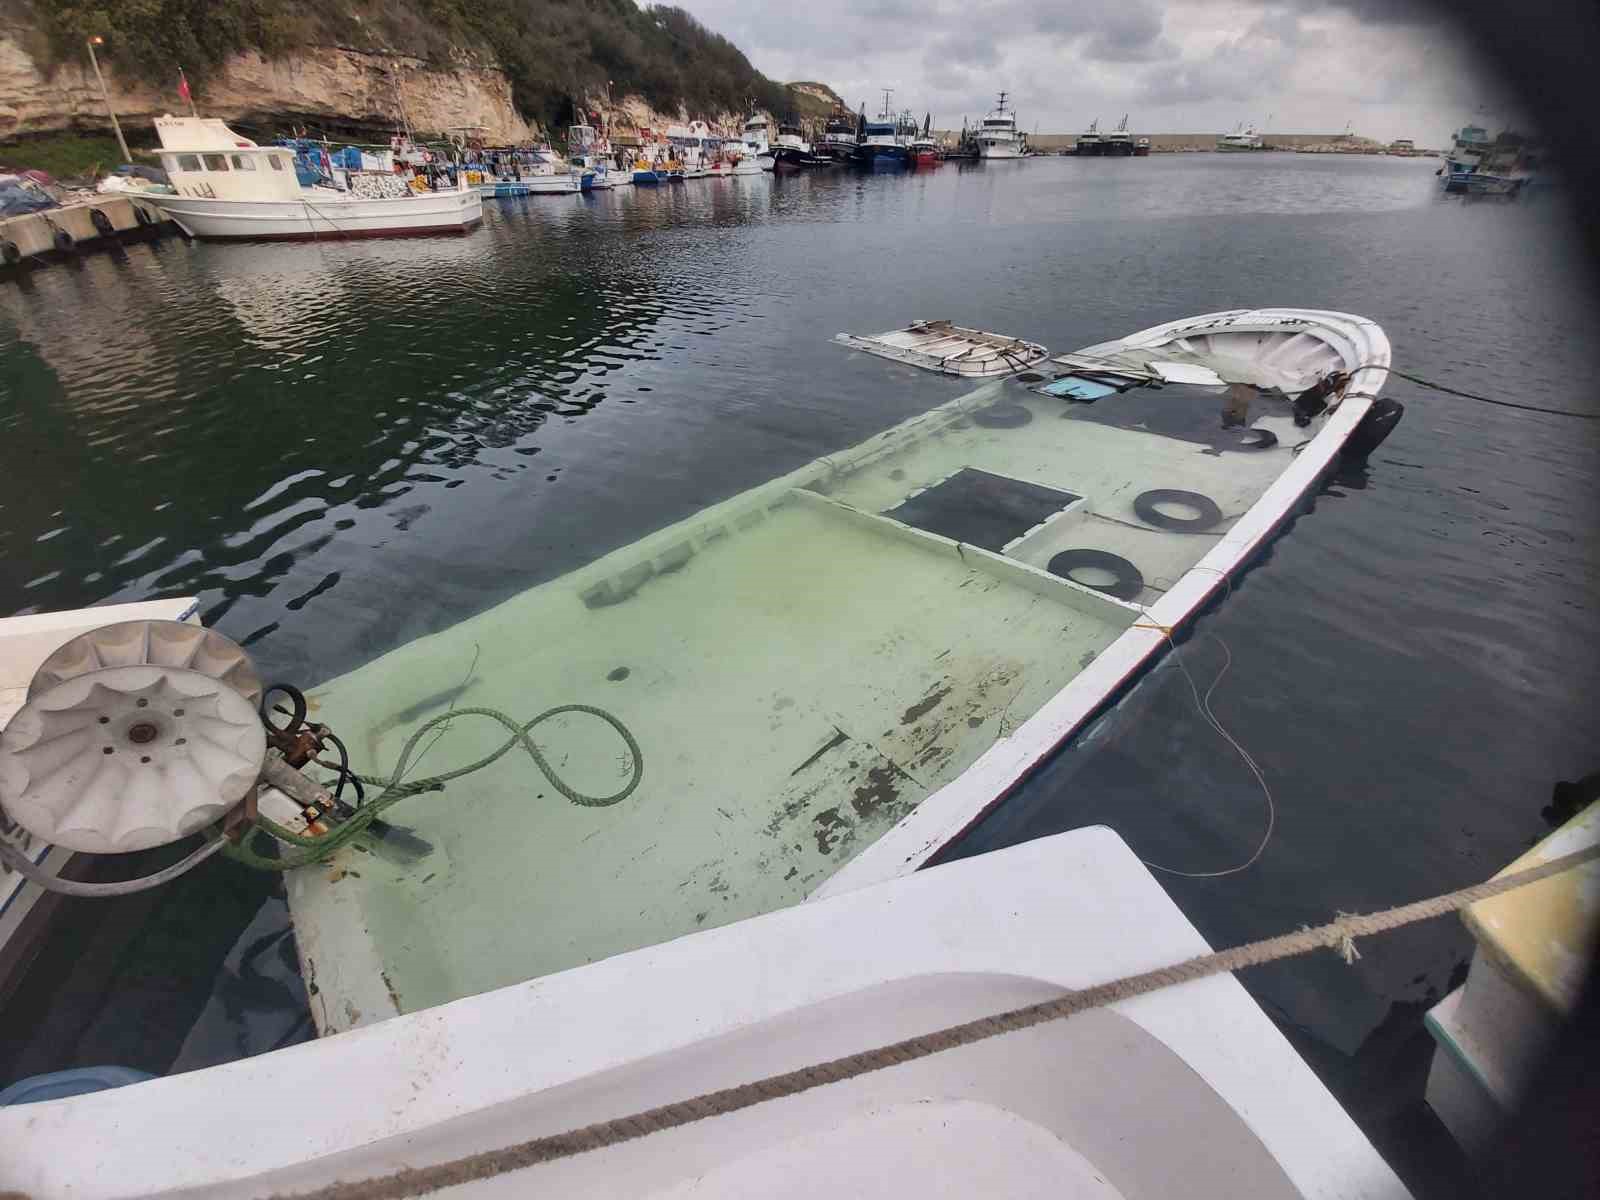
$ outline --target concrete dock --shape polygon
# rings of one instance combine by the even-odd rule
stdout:
[[[77,254],[108,249],[124,243],[148,240],[177,233],[177,226],[165,219],[159,209],[139,197],[124,194],[97,196],[56,208],[0,220],[0,275],[10,275],[63,260]]]

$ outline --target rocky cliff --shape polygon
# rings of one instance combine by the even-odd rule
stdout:
[[[402,127],[402,103],[413,129],[436,132],[478,126],[487,142],[505,144],[526,141],[535,133],[513,106],[509,80],[499,69],[466,60],[443,67],[421,59],[331,46],[306,46],[268,60],[252,50],[235,54],[195,90],[195,100],[203,115],[248,122],[253,118],[379,133]],[[0,31],[0,141],[22,135],[72,129],[110,129],[105,106],[87,62],[65,63],[48,73],[14,37]],[[105,72],[112,103],[131,136],[162,113],[182,111],[175,67],[171,85],[163,89]]]

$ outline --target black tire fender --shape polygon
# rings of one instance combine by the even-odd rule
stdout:
[[[1137,496],[1133,503],[1134,511],[1141,521],[1158,528],[1179,532],[1200,532],[1211,528],[1223,520],[1223,514],[1219,506],[1208,497],[1198,493],[1176,489],[1152,489]],[[1158,506],[1163,503],[1178,504],[1197,510],[1198,515],[1192,518],[1174,517],[1161,511]]]
[[[1100,591],[1119,599],[1130,601],[1135,600],[1144,589],[1145,581],[1139,569],[1130,561],[1109,552],[1093,549],[1069,549],[1052,556],[1047,566],[1050,573],[1074,583]],[[1103,570],[1116,576],[1111,584],[1088,583],[1073,577],[1072,572],[1083,569]]]

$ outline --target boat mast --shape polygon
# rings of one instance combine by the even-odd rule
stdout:
[[[890,106],[893,90],[886,88],[882,90],[884,97],[882,114],[885,120],[893,120]]]

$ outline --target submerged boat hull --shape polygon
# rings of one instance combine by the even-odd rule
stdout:
[[[482,195],[475,187],[389,199],[370,199],[309,197],[295,200],[226,200],[149,193],[145,197],[191,236],[203,240],[294,240],[415,236],[466,233],[482,221]]]
[[[1296,425],[1283,398],[1260,392],[1251,448],[1225,423],[1199,439],[1186,427],[1164,432],[1164,409],[1191,419],[1182,388],[1142,389],[1084,405],[1036,390],[1042,374],[988,383],[879,435],[721,503],[322,687],[313,699],[359,761],[386,768],[411,730],[453,702],[522,712],[566,701],[605,704],[630,726],[645,751],[644,784],[618,808],[575,808],[510,761],[464,785],[470,804],[415,796],[392,811],[438,849],[409,865],[341,851],[330,868],[293,872],[287,885],[307,977],[319,981],[321,1029],[338,1031],[913,870],[972,825],[1142,670],[1296,507],[1363,421],[1389,361],[1382,330],[1361,318],[1296,310],[1243,310],[1173,323],[1071,356],[1062,372],[1098,363],[1148,379],[1150,360],[1223,363],[1236,379],[1297,394],[1336,368],[1354,375],[1341,403]],[[600,722],[574,723],[539,735],[581,792],[609,794],[618,769],[616,736]],[[1215,510],[1199,533],[1144,514],[1143,500],[1178,489]],[[469,761],[501,743],[499,727],[452,724],[449,761]],[[1084,556],[1128,565],[1133,575],[1102,585],[1072,573]],[[1207,392],[1195,410],[1216,427],[1221,401]],[[492,665],[463,684],[477,649],[493,650]]]

